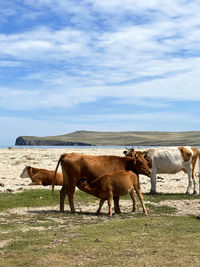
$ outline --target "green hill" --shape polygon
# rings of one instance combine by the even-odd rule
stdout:
[[[92,146],[90,145],[99,146],[110,146],[114,145],[131,146],[172,146],[187,145],[200,146],[200,131],[180,132],[168,132],[138,131],[116,132],[106,132],[84,131],[78,131],[68,134],[56,136],[39,137],[33,136],[21,136],[16,139],[15,145],[34,145],[38,146],[42,145],[53,146],[65,146],[69,145],[76,146]]]

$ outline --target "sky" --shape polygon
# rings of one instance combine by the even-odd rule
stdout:
[[[48,136],[61,135],[80,130],[97,131],[196,131],[200,130],[200,0],[111,0],[107,1],[97,0],[0,0],[0,141],[0,145],[14,145],[16,138],[21,135],[42,136]]]

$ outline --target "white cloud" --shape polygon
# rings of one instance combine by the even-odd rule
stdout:
[[[185,101],[200,101],[200,91],[199,87],[200,79],[199,75],[200,61],[197,59],[195,68],[189,72],[177,74],[150,80],[128,84],[114,85],[99,85],[86,87],[82,86],[80,81],[74,80],[70,77],[69,78],[62,73],[61,76],[54,74],[54,78],[43,77],[44,81],[46,84],[46,88],[31,90],[26,90],[7,88],[0,88],[1,95],[0,100],[0,106],[5,109],[20,110],[25,110],[43,108],[60,107],[67,108],[82,103],[93,102],[99,99],[108,97],[117,99],[126,98],[132,99],[139,98],[139,99],[148,98],[172,100]],[[79,87],[75,87],[77,83]]]
[[[87,36],[82,32],[75,30],[69,28],[60,30],[55,30],[53,31],[45,27],[40,27],[27,32],[16,34],[0,34],[0,56],[10,56],[18,59],[30,61],[30,64],[36,61],[44,60],[47,62],[54,59],[58,60],[62,60],[79,55],[81,53],[86,50],[85,43],[87,43]]]
[[[199,77],[200,61],[199,45],[200,41],[200,24],[199,20],[200,8],[200,1],[170,0],[163,0],[162,4],[157,0],[146,1],[142,0],[112,0],[108,1],[94,0],[79,1],[55,0],[26,0],[22,1],[12,1],[12,4],[0,2],[1,25],[0,30],[0,55],[1,59],[0,68],[1,83],[0,88],[0,109],[24,111],[35,109],[58,107],[69,108],[81,103],[96,102],[100,99],[105,98],[113,99],[119,103],[127,98],[131,102],[137,98],[138,105],[158,108],[166,108],[173,100],[184,101],[200,101]],[[93,120],[93,126],[89,123],[88,128],[104,129],[98,116],[93,118],[100,122],[99,126]],[[72,126],[79,128],[84,124],[78,122]],[[148,99],[154,98],[154,104],[147,103]],[[156,121],[151,113],[149,122]],[[137,126],[142,128],[142,124],[137,120]],[[127,117],[132,121],[137,119]],[[158,113],[157,118],[162,115]],[[184,122],[190,124],[189,120]],[[109,119],[107,123],[109,128]]]

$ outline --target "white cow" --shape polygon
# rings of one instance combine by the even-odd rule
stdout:
[[[192,186],[192,180],[193,182],[193,194],[197,193],[196,189],[195,170],[195,166],[198,157],[199,159],[199,169],[200,167],[200,152],[197,148],[188,146],[186,147],[177,147],[161,148],[157,148],[149,149],[143,152],[144,157],[148,157],[152,160],[151,179],[151,189],[150,193],[156,193],[156,174],[175,174],[181,171],[183,171],[188,174],[188,185],[187,189],[186,194],[188,194]],[[128,151],[124,151],[125,156],[131,156],[135,153],[134,149],[128,149]],[[200,181],[200,175],[199,178]],[[200,183],[199,186],[200,188]]]

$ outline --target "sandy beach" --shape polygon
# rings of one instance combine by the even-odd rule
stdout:
[[[65,153],[69,153],[73,152],[86,154],[91,155],[112,155],[123,156],[123,148],[94,148],[82,148],[45,148],[47,149],[41,148],[4,148],[0,149],[0,192],[19,192],[26,189],[43,188],[50,189],[50,186],[45,187],[43,186],[31,186],[29,185],[31,181],[29,178],[20,178],[20,175],[26,164],[27,165],[38,168],[43,168],[51,170],[55,169],[57,162],[61,154]],[[170,193],[185,193],[187,188],[188,182],[187,176],[184,172],[180,172],[172,175],[167,174],[163,174],[158,176],[157,181],[157,192]],[[150,192],[150,178],[142,175],[140,175],[140,181],[143,193]],[[197,180],[197,189],[199,189],[199,183]],[[196,167],[197,171],[198,173],[198,167]]]

